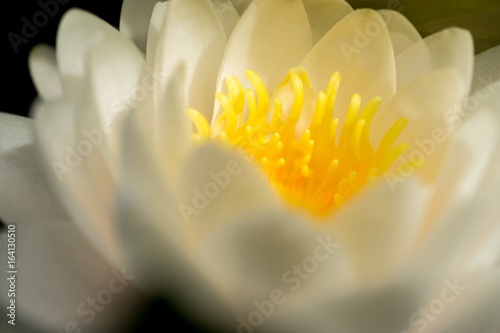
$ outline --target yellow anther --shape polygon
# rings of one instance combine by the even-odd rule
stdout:
[[[342,178],[339,183],[338,188],[338,192],[344,194],[346,191],[347,193],[348,185],[348,179],[344,178]]]
[[[338,159],[333,159],[335,160],[332,160],[329,166],[329,170],[328,168],[329,173],[333,173],[338,168],[339,164],[339,163]]]
[[[358,160],[361,160],[360,149],[361,137],[365,124],[365,120],[358,120],[355,125],[354,128],[350,142],[350,148]]]
[[[280,100],[275,98],[273,110],[273,115],[272,119],[270,123],[270,126],[274,127],[274,130],[278,130],[278,128],[281,122],[282,110],[282,104]]]
[[[294,123],[298,122],[302,111],[304,100],[304,90],[302,82],[298,75],[291,71],[290,76],[293,84],[294,90],[294,101],[292,109],[290,113],[289,120]]]
[[[201,113],[194,109],[189,108],[187,111],[187,114],[195,126],[198,132],[197,134],[193,136],[197,142],[198,143],[209,140],[210,138],[210,126],[205,118]]]
[[[409,144],[405,142],[398,144],[396,147],[391,150],[386,158],[382,163],[381,168],[385,170],[389,169],[398,156],[399,156],[410,148]]]
[[[215,122],[214,128],[210,129],[207,120],[198,112],[189,108],[188,113],[197,130],[192,139],[199,143],[208,141],[211,137],[222,145],[235,147],[253,159],[277,191],[291,204],[303,206],[313,213],[322,216],[328,215],[366,184],[373,182],[389,169],[398,157],[409,148],[409,144],[404,142],[393,146],[408,121],[404,118],[399,119],[383,137],[376,151],[370,143],[369,134],[372,122],[381,104],[381,99],[377,97],[370,100],[360,113],[361,97],[357,94],[353,94],[349,108],[341,129],[338,129],[339,119],[333,117],[335,101],[340,82],[340,73],[334,73],[331,77],[325,92],[318,92],[309,128],[302,130],[298,137],[296,127],[303,112],[312,112],[308,103],[307,110],[303,110],[307,98],[312,98],[312,87],[306,72],[303,68],[293,67],[272,96],[281,96],[280,91],[286,89],[286,95],[293,94],[294,100],[292,105],[284,105],[279,98],[275,98],[271,108],[267,89],[262,80],[255,72],[249,70],[244,73],[254,88],[244,90],[237,78],[231,76],[227,78],[228,96],[218,92],[216,97],[225,112]],[[402,167],[417,167],[423,161],[411,161]],[[336,141],[337,131],[340,131],[338,142]],[[245,99],[248,107],[244,113]]]
[[[303,177],[308,178],[310,177],[311,173],[310,168],[306,165],[305,165],[301,167],[300,172]]]
[[[310,163],[311,159],[311,155],[306,155],[302,157],[295,160],[295,165],[299,168],[300,168]]]
[[[317,100],[310,127],[312,130],[316,130],[320,125],[323,119],[323,116],[325,112],[327,105],[327,101],[326,96],[324,92],[320,91],[318,94]]]
[[[332,120],[331,120],[329,128],[329,139],[333,146],[334,144],[335,146],[336,134],[339,121],[339,120],[340,119],[336,118]]]
[[[326,98],[327,102],[325,115],[326,119],[327,119],[331,118],[333,114],[333,110],[335,102],[336,95],[340,84],[341,78],[341,76],[339,72],[335,72],[331,77],[326,90]]]
[[[358,94],[354,94],[351,99],[351,103],[339,138],[339,146],[343,147],[349,143],[348,138],[350,138],[356,119],[359,109],[361,103],[361,99]]]
[[[407,118],[401,118],[396,121],[386,133],[383,137],[378,147],[376,154],[376,162],[379,166],[384,161],[390,150],[395,141],[398,137],[407,124]]]
[[[226,134],[231,134],[235,129],[237,125],[237,119],[235,111],[233,106],[231,103],[229,98],[225,95],[221,93],[217,93],[216,96],[217,99],[225,111],[225,114],[227,122],[227,126],[225,129]]]
[[[258,102],[258,113],[259,117],[267,114],[269,110],[269,95],[266,86],[262,80],[255,72],[250,70],[246,70],[245,73],[246,77],[248,78],[255,90],[257,94]]]
[[[222,132],[214,138],[217,142],[224,146],[231,146],[231,143],[229,137],[225,131]]]
[[[278,142],[270,148],[263,152],[265,153],[270,157],[274,157],[281,152],[283,148],[283,144],[280,142]]]
[[[339,206],[343,204],[344,200],[340,194],[338,193],[336,193],[334,197],[334,201],[337,206]]]
[[[256,98],[254,92],[250,89],[245,89],[245,94],[247,98],[249,107],[249,115],[246,124],[246,126],[252,126],[256,123],[259,116],[259,113],[257,107],[257,103]]]
[[[311,138],[311,131],[308,129],[306,129],[302,134],[300,141],[305,143],[306,142],[310,140]]]
[[[282,144],[280,142],[280,134],[278,133],[274,133],[263,145],[263,153],[271,151],[273,149],[275,149],[278,144]]]
[[[234,107],[234,109],[237,114],[242,112],[245,106],[245,97],[243,88],[239,80],[233,76],[227,76],[226,79],[227,86],[228,86],[230,102]]]
[[[355,171],[351,171],[348,176],[348,184],[350,188],[355,188],[357,184],[357,173]]]
[[[359,118],[362,119],[366,120],[367,123],[371,123],[372,120],[381,103],[381,99],[380,97],[376,97],[372,99],[371,99],[369,103],[368,103],[360,114]]]

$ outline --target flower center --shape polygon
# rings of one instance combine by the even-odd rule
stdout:
[[[370,124],[382,100],[378,97],[373,98],[360,112],[361,97],[357,94],[353,94],[346,118],[337,138],[339,119],[333,117],[334,102],[341,78],[338,72],[332,75],[325,92],[319,92],[309,127],[297,135],[296,130],[304,104],[304,84],[311,86],[305,69],[295,66],[289,72],[284,81],[278,86],[277,92],[288,84],[293,84],[294,100],[290,110],[284,110],[281,99],[274,98],[272,109],[267,89],[260,77],[253,71],[247,70],[245,74],[255,90],[244,89],[238,79],[232,76],[226,78],[228,94],[217,93],[216,97],[224,111],[211,128],[204,116],[193,108],[187,111],[197,130],[192,137],[195,142],[199,144],[210,141],[215,141],[238,149],[259,165],[273,186],[290,204],[303,207],[318,216],[327,216],[366,184],[374,181],[380,175],[388,170],[398,156],[410,147],[408,143],[401,143],[392,148],[395,141],[408,122],[404,117],[395,122],[382,138],[376,150],[371,145],[369,139]],[[248,106],[248,115],[244,115],[246,102]]]

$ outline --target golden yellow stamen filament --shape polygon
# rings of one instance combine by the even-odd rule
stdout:
[[[312,88],[305,70],[299,67],[293,67],[289,72],[284,81],[278,86],[277,91],[291,84],[294,95],[293,103],[285,106],[280,99],[275,98],[271,107],[268,91],[262,80],[255,72],[248,70],[244,73],[254,88],[244,90],[239,80],[232,76],[227,77],[228,95],[217,93],[216,97],[224,112],[216,121],[212,130],[202,114],[190,108],[187,112],[194,124],[197,131],[192,138],[197,144],[213,139],[224,145],[235,147],[255,161],[266,175],[273,186],[289,203],[302,206],[320,216],[328,215],[347,200],[365,185],[374,181],[380,175],[389,170],[396,159],[409,148],[409,144],[404,142],[393,146],[408,121],[404,118],[400,119],[385,133],[376,151],[369,141],[370,127],[382,100],[376,97],[369,101],[360,112],[361,98],[357,93],[353,95],[343,126],[338,130],[339,119],[333,117],[335,100],[340,83],[341,75],[335,72],[331,77],[325,92],[319,91],[309,128],[302,131],[301,135],[296,136],[296,128],[303,111],[306,96],[305,89],[310,93]],[[248,116],[244,117],[245,99],[248,105]],[[272,115],[270,121],[268,115],[271,111]]]
[[[205,118],[201,113],[196,110],[192,109],[188,109],[187,114],[197,129],[198,133],[192,135],[192,139],[197,143],[201,143],[210,139],[210,126]]]
[[[256,91],[259,102],[258,115],[261,116],[265,116],[269,111],[269,97],[267,89],[265,85],[259,76],[255,72],[250,70],[246,70],[245,73],[246,76],[249,80]]]

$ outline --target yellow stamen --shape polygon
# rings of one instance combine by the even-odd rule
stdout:
[[[216,120],[212,130],[202,114],[192,109],[188,109],[188,115],[194,123],[197,133],[192,135],[195,143],[203,143],[212,139],[224,145],[235,147],[255,161],[264,172],[273,186],[289,203],[302,206],[319,216],[329,215],[365,185],[374,181],[383,173],[389,170],[396,159],[409,148],[409,144],[404,142],[392,147],[408,121],[404,118],[400,119],[385,133],[376,151],[369,141],[369,133],[372,121],[381,103],[381,99],[376,97],[369,101],[360,112],[361,98],[358,94],[354,94],[337,142],[337,135],[339,119],[333,117],[334,104],[341,77],[338,72],[333,74],[325,90],[318,93],[310,126],[297,137],[295,131],[303,110],[305,98],[305,88],[313,91],[305,69],[294,66],[276,90],[278,91],[291,83],[294,90],[294,103],[285,107],[280,99],[274,98],[271,109],[268,91],[260,77],[255,72],[248,70],[244,73],[254,88],[244,90],[239,80],[232,76],[227,77],[228,95],[217,93],[216,97],[225,112]],[[246,98],[248,116],[243,117]],[[267,117],[271,111],[273,116]]]
[[[192,135],[192,139],[197,143],[201,143],[210,139],[210,126],[204,116],[199,112],[193,109],[188,109],[187,111],[187,115],[189,116],[191,120],[194,124],[198,132],[198,133]]]

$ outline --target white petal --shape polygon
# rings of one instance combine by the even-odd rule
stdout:
[[[101,152],[117,180],[120,176],[120,149],[122,130],[122,119],[149,95],[152,95],[154,79],[141,76],[145,63],[144,56],[131,41],[114,31],[99,34],[89,51],[88,70],[86,74],[85,87],[88,95],[87,99],[88,109],[83,109],[76,116],[76,129],[94,132],[103,136],[102,141],[95,144]]]
[[[378,12],[385,22],[389,31],[390,36],[394,52],[395,57],[412,45],[422,40],[422,39],[416,28],[413,25],[406,17],[399,12],[391,10],[379,10]]]
[[[156,130],[155,126],[157,117],[155,107],[154,99],[155,95],[165,96],[156,92],[155,91],[162,81],[161,73],[154,71],[156,55],[159,51],[157,49],[161,46],[158,41],[162,28],[165,23],[165,19],[168,15],[168,11],[171,3],[170,1],[164,2],[157,2],[152,13],[147,42],[146,61],[146,65],[141,73],[142,81],[146,80],[147,81],[153,79],[153,93],[147,93],[144,100],[138,105],[138,112],[143,116],[137,121],[141,121],[143,126],[148,129],[149,136],[148,139],[150,143],[153,143]]]
[[[65,96],[83,107],[75,114],[75,129],[80,136],[80,140],[90,140],[104,158],[114,177],[119,178],[119,169],[117,161],[119,157],[117,147],[120,136],[120,119],[147,95],[153,88],[152,83],[145,80],[138,82],[144,62],[144,56],[131,41],[105,22],[90,14],[80,10],[72,10],[64,17],[60,26],[57,42],[57,57],[63,81]]]
[[[465,123],[457,132],[457,138],[461,133],[461,141],[469,142],[469,149],[470,161],[455,164],[453,168],[460,170],[449,173],[454,174],[459,173],[459,187],[465,190],[464,185],[469,185],[470,190],[464,194],[475,195],[473,191],[477,189],[478,193],[487,192],[490,198],[485,217],[486,221],[478,235],[471,243],[467,256],[464,260],[464,266],[482,267],[494,264],[498,258],[500,251],[498,247],[500,234],[500,226],[498,222],[499,206],[495,203],[500,191],[500,172],[498,166],[500,162],[500,137],[497,130],[500,126],[500,115],[497,110],[500,102],[500,95],[497,90],[500,85],[500,80],[469,96],[471,103],[475,108],[466,109],[462,116]],[[462,164],[470,166],[471,173],[466,168],[460,178],[461,168],[456,166]],[[453,187],[449,193],[454,194]],[[458,193],[464,195],[463,191]]]
[[[459,91],[459,95],[463,98],[469,93],[473,70],[473,41],[470,32],[457,28],[450,28],[432,35],[413,45],[397,56],[396,60],[397,82],[397,87],[398,91],[423,75],[437,69],[448,67],[455,69],[461,77]]]
[[[495,93],[495,83],[468,98],[461,110],[461,104],[451,104],[451,100],[447,102],[450,106],[442,105],[441,108],[446,110],[442,117],[433,116],[427,121],[420,122],[417,117],[410,121],[409,125],[414,122],[420,123],[422,134],[416,134],[417,138],[406,137],[405,140],[411,143],[412,147],[402,162],[413,157],[419,159],[424,158],[429,165],[434,166],[434,170],[424,167],[422,171],[436,173],[437,177],[434,182],[434,190],[432,204],[419,231],[419,241],[425,236],[447,209],[456,209],[457,205],[483,191],[492,181],[498,173],[498,164],[500,160],[500,140],[496,132],[500,123],[496,111],[500,96]],[[434,89],[441,92],[441,98],[445,96],[445,89],[451,88],[451,79],[444,77],[440,78],[441,84]],[[432,111],[435,105],[421,106],[422,111]],[[449,126],[458,127],[462,125],[456,133],[452,134],[449,130]],[[432,90],[432,85],[423,81],[422,86]],[[439,113],[443,111],[438,108],[434,112]],[[404,104],[410,105],[414,103],[408,101]],[[419,94],[411,98],[419,99]],[[433,126],[429,126],[434,120],[435,121]],[[438,103],[436,98],[433,103]],[[448,151],[444,154],[448,146]]]
[[[500,214],[500,208],[496,200],[500,194],[500,173],[497,166],[497,174],[493,177],[488,177],[488,188],[483,190],[489,194],[485,197],[486,203],[484,206],[484,212],[480,221],[474,221],[478,226],[478,231],[473,235],[471,235],[466,252],[459,266],[461,270],[488,269],[497,266],[500,262],[500,225],[497,218]],[[498,166],[498,162],[494,165]]]
[[[76,105],[64,101],[54,103],[44,103],[39,105],[35,113],[35,121],[37,140],[41,144],[43,165],[49,173],[49,179],[57,192],[72,218],[86,235],[110,261],[119,266],[121,261],[121,251],[118,245],[115,233],[111,208],[113,203],[113,193],[116,186],[109,170],[100,152],[90,140],[79,133],[75,133]]]
[[[307,332],[323,333],[338,332],[360,333],[373,332],[402,332],[408,322],[408,315],[421,304],[421,297],[422,288],[412,280],[390,280],[389,282],[376,288],[364,290],[344,297],[323,300],[312,304],[303,304],[302,309],[279,317],[275,316],[264,323],[263,332],[288,332],[292,333]]]
[[[153,10],[158,0],[124,0],[122,6],[120,17],[120,32],[124,35],[132,40],[144,54],[146,51],[146,43],[148,36],[148,31]]]
[[[307,71],[316,93],[320,91],[325,91],[331,76],[334,72],[339,71],[342,78],[335,102],[334,117],[339,117],[339,128],[341,128],[349,107],[352,94],[359,93],[362,99],[362,107],[367,104],[369,100],[378,96],[385,102],[394,95],[396,86],[395,77],[394,57],[390,38],[384,21],[375,11],[363,9],[355,11],[345,17],[332,28],[304,59],[301,64]],[[303,115],[310,120],[313,115]]]
[[[267,209],[279,206],[277,194],[272,191],[264,176],[258,173],[256,166],[240,155],[225,148],[210,144],[201,147],[192,153],[188,158],[181,174],[182,192],[178,194],[179,201],[184,206],[178,208],[183,212],[185,223],[190,224],[190,228],[197,237],[203,239],[216,230],[224,227],[231,222],[232,217],[259,209]]]
[[[164,218],[158,221],[153,221],[143,207],[134,203],[140,198],[131,192],[127,193],[121,192],[119,200],[118,211],[119,227],[124,246],[139,282],[145,289],[159,295],[163,295],[176,304],[177,308],[183,313],[188,313],[191,318],[204,327],[213,327],[223,331],[223,327],[233,319],[233,315],[227,306],[191,261],[175,247],[165,235],[165,231],[158,222],[178,223],[178,221],[168,221]]]
[[[174,74],[159,104],[161,110],[158,114],[158,118],[155,123],[156,129],[154,147],[154,152],[160,163],[162,170],[167,173],[170,180],[174,180],[178,176],[181,167],[184,163],[187,156],[193,147],[193,143],[190,137],[191,129],[191,125],[186,114],[186,99],[184,94],[185,88],[185,73],[184,68],[180,66]]]
[[[353,11],[351,6],[343,0],[304,0],[303,2],[311,29],[313,44],[315,44],[339,21],[345,16]]]
[[[500,79],[500,46],[496,46],[476,55],[474,59],[474,75],[472,80],[471,95],[483,88],[488,84]]]
[[[39,159],[39,151],[34,142],[34,120],[5,113],[0,113],[0,165],[1,191],[0,212],[2,220],[7,223],[14,223],[37,220],[46,221],[57,220],[68,220],[67,213],[50,186]]]
[[[484,195],[479,195],[472,200],[456,200],[454,203],[456,209],[450,209],[436,222],[434,227],[423,241],[417,241],[414,245],[417,249],[414,255],[407,262],[406,274],[410,276],[415,276],[431,283],[445,276],[461,262],[472,240],[475,239],[485,223],[484,215],[486,212],[485,207],[488,200],[485,200]]]
[[[168,17],[164,19],[162,29],[158,38],[158,44],[155,61],[154,72],[161,77],[155,95],[155,104],[164,93],[170,77],[174,74],[179,64],[184,63],[186,71],[187,105],[203,113],[208,119],[212,109],[215,92],[215,84],[218,70],[226,44],[225,32],[209,0],[200,0],[184,1],[172,0],[167,11]],[[154,108],[158,108],[157,103]]]
[[[145,211],[145,218],[149,218],[150,222],[157,223],[156,227],[162,229],[162,235],[172,242],[180,251],[186,251],[186,230],[178,210],[175,204],[177,200],[172,193],[175,183],[169,184],[167,177],[155,159],[151,148],[145,141],[146,136],[138,121],[138,113],[131,113],[125,122],[124,132],[123,151],[124,176],[119,188],[120,200],[129,202],[130,196],[137,197],[132,206],[134,211]],[[129,227],[137,228],[130,223],[139,223],[138,229],[143,221],[131,219],[126,219]],[[120,203],[117,212],[120,222],[124,216]],[[126,241],[121,243],[127,245]],[[130,237],[127,234],[123,236]]]
[[[445,156],[439,173],[433,185],[435,189],[433,196],[432,203],[427,218],[430,223],[450,204],[457,200],[459,201],[469,199],[476,195],[479,190],[482,183],[491,181],[491,177],[488,177],[487,169],[491,166],[494,152],[496,147],[500,141],[498,134],[496,134],[498,127],[493,116],[487,112],[482,112],[476,114],[463,125],[450,139],[450,144]]]
[[[107,287],[109,280],[113,278],[111,267],[87,240],[70,220],[57,196],[51,188],[33,141],[34,120],[0,113],[0,171],[2,187],[0,206],[1,216],[4,222],[15,226],[16,265],[15,269],[19,272],[16,277],[16,303],[18,313],[23,313],[23,319],[37,323],[37,328],[53,331],[62,329],[74,315],[77,308],[88,297],[95,296],[102,289]],[[130,302],[119,302],[120,298],[135,299],[136,288],[129,286],[123,294],[115,297],[115,302],[107,310],[108,315],[100,318],[97,316],[92,328],[107,331],[123,319],[123,314],[133,306]],[[0,284],[0,288],[6,291],[7,275],[4,271]],[[6,232],[0,234],[0,244],[7,244]],[[1,304],[7,306],[7,292],[0,296]],[[1,260],[7,263],[7,249],[1,253]]]
[[[486,212],[484,217],[485,221],[481,225],[481,229],[473,239],[469,243],[468,249],[465,254],[459,268],[465,270],[482,269],[497,266],[500,261],[500,226],[498,222],[498,216],[500,216],[500,208],[495,200],[500,194],[500,183],[498,178],[496,181],[496,190],[491,192],[491,199],[485,208]]]
[[[95,332],[112,332],[120,325],[131,322],[127,318],[134,318],[141,310],[136,307],[144,301],[131,281],[126,286],[116,281],[115,274],[121,276],[121,268],[113,268],[96,250],[81,233],[71,221],[46,219],[46,216],[15,222],[16,230],[16,289],[15,293],[17,321],[33,323],[37,330],[48,332],[59,332],[64,330],[68,322],[74,321],[82,331],[88,326]],[[87,323],[90,317],[87,298],[106,297],[101,290],[108,290],[111,282],[114,288],[122,288],[120,293],[113,294],[111,303],[102,308],[103,312],[95,312],[91,324]],[[0,255],[5,270],[1,274],[0,288],[5,291],[0,296],[0,305],[5,308],[10,305],[7,293],[7,259],[7,234],[3,231],[0,235],[0,243],[5,249]],[[86,313],[81,316],[77,311]]]
[[[157,2],[153,10],[149,27],[147,38],[146,58],[146,62],[148,67],[153,68],[157,50],[159,46],[158,37],[162,28],[165,19],[168,15],[168,10],[170,6],[170,0],[165,2]]]
[[[443,287],[441,291],[446,290],[450,290],[447,294],[448,299],[454,299],[447,304],[442,301],[445,305],[444,311],[438,312],[437,311],[431,312],[436,319],[432,322],[427,322],[426,331],[430,333],[459,333],[480,332],[491,333],[498,332],[499,325],[498,316],[498,310],[500,306],[500,299],[497,297],[500,292],[500,268],[495,268],[476,272],[475,277],[470,277],[456,278],[460,288]],[[443,299],[441,295],[436,295],[434,301]],[[448,279],[450,285],[456,284],[454,279]]]
[[[32,49],[29,55],[29,65],[30,73],[38,93],[43,99],[48,100],[60,99],[63,95],[61,81],[57,67],[55,52],[53,48],[47,45],[41,44]]]
[[[238,13],[230,0],[211,0],[212,4],[219,19],[225,31],[227,39],[229,38],[240,17]]]
[[[285,309],[300,306],[326,294],[334,294],[346,287],[346,262],[341,246],[332,235],[323,234],[305,219],[299,216],[276,210],[260,210],[257,212],[242,214],[233,218],[228,226],[213,233],[204,243],[199,252],[200,259],[217,290],[229,301],[239,314],[249,314],[255,307],[254,301],[263,301],[270,298],[271,291],[276,290],[283,295],[279,299],[288,299],[286,303],[276,307],[276,313],[282,313]]]
[[[278,0],[274,1],[254,1],[249,6],[235,28],[228,42],[217,80],[217,92],[227,91],[225,84],[225,78],[231,74],[240,80],[244,88],[250,88],[251,84],[245,79],[245,70],[253,70],[261,77],[270,94],[285,76],[290,68],[299,64],[312,46],[311,36],[307,17],[301,1],[295,0],[289,1]],[[216,102],[212,124],[221,115],[222,111]]]
[[[178,198],[172,194],[172,187],[167,187],[164,175],[158,168],[144,139],[144,135],[140,131],[135,114],[131,114],[126,123],[124,149],[125,176],[119,190],[117,209],[116,213],[121,240],[125,250],[141,282],[146,289],[155,291],[167,296],[183,310],[187,311],[213,326],[219,326],[232,319],[229,311],[197,269],[189,253],[189,244],[186,235],[186,226],[177,206]]]
[[[389,179],[383,179],[366,189],[341,207],[329,220],[325,227],[339,237],[339,241],[347,247],[348,253],[356,268],[359,282],[368,283],[374,283],[390,274],[401,265],[401,261],[408,255],[417,225],[422,218],[424,206],[426,202],[426,193],[415,178],[409,178],[403,183],[394,185]]]
[[[147,94],[152,88],[152,83],[146,82],[139,82],[140,73],[145,63],[144,56],[135,46],[131,41],[113,32],[102,33],[96,40],[89,51],[89,56],[87,78],[87,82],[91,100],[90,106],[98,113],[99,118],[116,116],[117,113],[132,109],[132,105],[141,101],[142,95]]]
[[[178,221],[168,221],[164,218],[156,221],[150,219],[150,214],[134,202],[140,198],[132,192],[120,192],[118,208],[119,227],[124,246],[139,282],[144,288],[158,295],[163,295],[176,304],[176,308],[183,313],[188,313],[190,317],[205,328],[214,327],[223,331],[223,327],[233,319],[233,315],[227,306],[215,292],[214,288],[207,281],[189,258],[179,251],[165,235],[165,231],[161,226],[160,222],[178,223]]]
[[[411,160],[425,160],[425,165],[418,170],[428,180],[433,179],[442,160],[443,154],[449,142],[449,133],[452,127],[452,121],[461,105],[461,95],[459,95],[461,80],[456,71],[450,68],[446,68],[423,75],[400,91],[379,110],[373,120],[370,135],[371,142],[378,145],[386,131],[399,119],[403,117],[407,119],[408,123],[397,139],[395,145],[401,142],[406,142],[411,145],[410,149],[403,154],[393,165],[395,169],[401,167]],[[416,170],[412,167],[407,173],[411,174]]]
[[[85,76],[87,71],[88,57],[88,52],[96,37],[101,33],[114,31],[120,35],[111,25],[90,13],[79,9],[72,9],[64,14],[58,29],[56,44],[56,54],[58,66],[60,73],[65,96],[76,101],[82,105],[86,105],[87,97],[86,91],[84,88]]]

